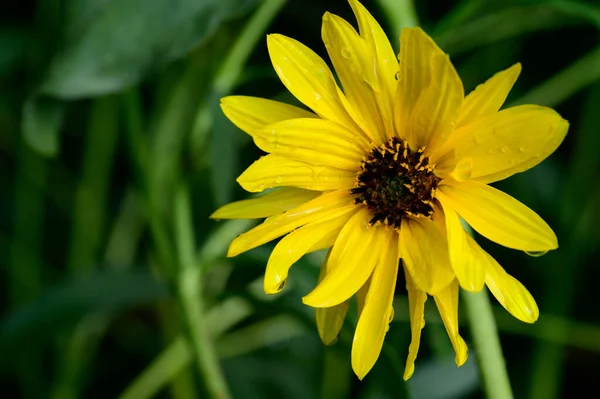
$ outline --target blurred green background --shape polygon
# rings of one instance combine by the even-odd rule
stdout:
[[[189,344],[212,340],[234,398],[482,398],[474,348],[466,365],[456,369],[452,348],[431,301],[427,301],[426,322],[415,375],[407,384],[401,380],[409,339],[407,297],[399,282],[394,317],[379,361],[362,383],[350,370],[350,349],[356,317],[351,311],[336,346],[325,347],[319,342],[312,309],[302,306],[300,298],[315,285],[322,253],[307,255],[292,270],[288,286],[279,296],[263,295],[261,278],[272,244],[228,260],[224,255],[231,239],[257,221],[211,221],[207,215],[224,203],[248,197],[235,183],[236,176],[260,154],[249,138],[221,115],[218,99],[232,93],[266,97],[296,104],[273,72],[266,49],[265,34],[272,31],[294,37],[325,56],[320,37],[321,15],[327,10],[355,22],[346,1],[290,0],[4,0],[0,20],[0,396],[4,398],[186,398],[211,397],[197,370],[197,359],[211,359]],[[468,91],[495,73],[520,60],[524,69],[508,100],[509,104],[534,103],[555,107],[572,125],[561,148],[539,167],[496,184],[538,212],[556,230],[561,248],[540,258],[478,240],[503,266],[530,289],[542,311],[536,325],[522,324],[494,303],[509,374],[517,398],[545,399],[575,397],[581,392],[599,392],[600,316],[598,295],[600,226],[600,3],[579,1],[485,0],[365,0],[365,5],[384,26],[397,52],[399,31],[404,26],[421,25],[451,55]],[[471,344],[467,324],[460,331]]]

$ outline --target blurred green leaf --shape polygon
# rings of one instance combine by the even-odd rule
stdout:
[[[2,50],[0,53],[0,78],[7,76],[18,68],[23,60],[28,38],[28,33],[24,30],[12,28],[0,27],[0,47]]]
[[[553,29],[561,26],[580,24],[584,15],[580,13],[565,12],[564,7],[549,3],[535,5],[519,6],[498,11],[456,26],[434,37],[438,45],[453,56],[469,51],[477,47],[490,44],[498,41],[530,32]]]
[[[222,358],[229,358],[242,355],[256,350],[276,344],[307,333],[306,327],[296,318],[289,315],[281,314],[240,329],[223,336],[217,343],[217,347],[219,354]]]
[[[184,336],[180,335],[175,338],[127,387],[121,395],[120,399],[133,399],[153,397],[184,369],[192,363],[192,351]],[[211,331],[212,336],[216,338],[236,324],[249,316],[254,311],[248,301],[238,297],[232,297],[213,307],[206,314],[207,324]]]
[[[229,94],[235,87],[239,81],[245,66],[253,50],[262,38],[267,27],[285,4],[285,0],[265,0],[244,26],[220,67],[214,79],[212,90],[206,101],[204,109],[200,110],[196,119],[196,125],[193,130],[192,144],[195,148],[202,143],[208,129],[212,127],[212,131],[210,151],[211,163],[218,166],[211,169],[211,175],[215,201],[219,205],[231,201],[239,162],[238,152],[240,144],[238,130],[223,114],[220,109],[220,98]]]
[[[57,155],[59,146],[58,141],[66,107],[64,102],[41,96],[33,95],[26,100],[23,108],[22,131],[26,142],[37,152],[42,155],[49,157],[53,157]]]
[[[479,381],[478,372],[475,360],[476,353],[471,353],[471,355],[465,364],[461,367],[457,369],[454,359],[454,355],[432,361],[422,362],[415,370],[415,374],[408,382],[409,391],[412,398],[444,399],[463,398],[475,391],[479,385]]]
[[[120,273],[106,271],[95,273],[86,277],[68,281],[64,285],[47,290],[45,294],[36,301],[6,316],[0,324],[0,363],[7,364],[25,346],[30,346],[44,340],[50,340],[55,333],[71,326],[85,316],[91,313],[102,312],[112,313],[155,301],[158,299],[167,297],[167,290],[165,286],[159,283],[147,272],[124,272]]]
[[[256,0],[155,0],[151,2],[144,0],[117,0],[98,2],[94,0],[69,1],[66,14],[72,18],[82,17],[85,24],[67,20],[67,34],[77,35],[66,39],[67,46],[54,60],[41,90],[47,94],[66,99],[80,98],[115,92],[136,84],[147,74],[184,55],[213,34],[222,22],[247,9]]]
[[[558,105],[580,90],[600,79],[600,47],[597,47],[552,77],[527,93],[521,98],[509,105],[530,104],[535,104],[553,107]]]

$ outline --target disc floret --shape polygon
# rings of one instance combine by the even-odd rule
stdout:
[[[351,194],[355,195],[355,203],[361,203],[367,205],[373,214],[370,224],[375,225],[381,223],[399,229],[403,218],[410,217],[431,217],[433,211],[432,202],[441,179],[435,175],[434,170],[435,165],[429,164],[429,159],[424,153],[425,147],[413,151],[405,140],[394,138],[383,145],[373,148],[369,154],[363,161],[356,179],[355,187],[350,190]]]

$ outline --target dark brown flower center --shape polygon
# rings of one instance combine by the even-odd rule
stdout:
[[[429,158],[424,155],[424,147],[416,151],[411,150],[406,141],[397,138],[393,138],[385,144],[373,149],[361,165],[361,169],[357,177],[355,187],[350,190],[351,194],[355,195],[355,203],[362,203],[368,206],[373,215],[370,223],[374,225],[383,223],[399,230],[403,218],[410,216],[415,217],[431,217],[433,210],[432,201],[441,179],[433,173],[434,165],[429,165]]]

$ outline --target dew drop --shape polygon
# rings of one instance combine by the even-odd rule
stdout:
[[[284,280],[279,283],[279,284],[276,288],[276,292],[280,292],[285,287],[287,280]]]
[[[345,47],[343,47],[341,51],[341,56],[346,59],[350,59],[351,57],[351,53],[349,49]]]
[[[507,153],[509,149],[507,148],[509,147],[504,146],[500,148],[500,151],[503,153]]]
[[[283,180],[282,176],[277,176],[275,180],[275,183],[279,184],[279,182],[280,184]]]
[[[520,152],[525,152],[526,148],[524,146],[520,146],[519,149]]]
[[[422,318],[421,321],[421,326],[420,326],[422,330],[424,328],[426,323],[424,318]]]
[[[548,253],[547,249],[546,251],[524,251],[526,254],[532,257],[540,257]]]
[[[464,158],[459,161],[456,166],[452,173],[452,177],[456,180],[460,182],[470,179],[472,172],[472,160],[469,156],[468,158]]]

